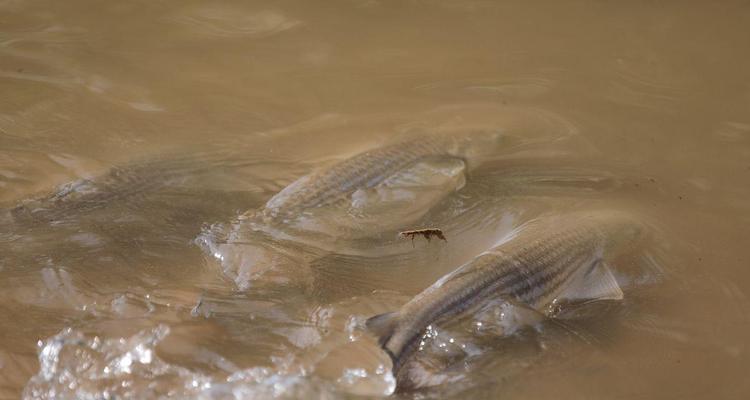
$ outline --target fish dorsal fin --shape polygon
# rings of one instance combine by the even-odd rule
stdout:
[[[557,298],[559,300],[576,301],[613,300],[619,300],[623,299],[623,293],[612,272],[605,262],[598,261],[589,269],[581,273],[573,281]]]
[[[393,334],[396,328],[398,321],[398,312],[387,312],[389,313],[380,314],[369,318],[365,323],[367,330],[377,337],[381,347],[383,348]]]

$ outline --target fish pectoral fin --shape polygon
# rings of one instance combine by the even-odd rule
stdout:
[[[578,276],[557,298],[557,300],[576,302],[602,300],[622,300],[624,296],[622,291],[616,279],[608,265],[602,261],[597,261],[592,267]]]
[[[398,312],[387,312],[389,313],[380,314],[369,318],[365,323],[367,330],[377,337],[380,345],[383,348],[395,331],[398,321]]]

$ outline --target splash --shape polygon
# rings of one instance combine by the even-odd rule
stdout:
[[[97,336],[89,337],[80,331],[69,328],[46,340],[38,342],[40,370],[27,384],[23,393],[23,399],[108,399],[112,398],[129,399],[155,398],[234,399],[291,399],[314,394],[318,398],[332,398],[332,394],[322,385],[306,377],[305,372],[276,368],[258,367],[235,371],[231,375],[219,377],[192,371],[187,368],[165,362],[156,353],[156,347],[170,332],[169,326],[163,324],[142,331],[128,338],[104,339]]]

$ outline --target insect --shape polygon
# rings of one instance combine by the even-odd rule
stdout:
[[[426,228],[424,229],[410,230],[399,232],[399,236],[405,238],[411,238],[412,242],[412,245],[414,245],[414,238],[417,236],[423,236],[428,242],[433,238],[431,237],[436,237],[446,242],[448,242],[444,234],[441,229],[435,228]]]

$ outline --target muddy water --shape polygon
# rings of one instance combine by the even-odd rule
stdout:
[[[653,228],[640,248],[611,261],[626,298],[564,324],[542,324],[506,337],[489,337],[438,326],[428,332],[434,352],[452,352],[458,362],[432,380],[445,382],[419,392],[419,397],[462,398],[744,398],[748,396],[750,315],[747,237],[750,232],[750,63],[747,52],[750,6],[745,2],[657,4],[648,3],[431,1],[243,2],[24,2],[0,1],[0,289],[0,398],[101,398],[227,398],[383,396],[392,389],[388,360],[361,329],[364,318],[397,308],[415,294],[516,227],[541,215],[608,207],[637,214]],[[372,148],[433,134],[461,137],[477,133],[501,133],[501,145],[466,167],[466,184],[449,191],[403,230],[438,225],[449,241],[400,241],[397,224],[354,238],[328,230],[326,240],[285,238],[280,256],[256,255],[257,265],[305,265],[305,278],[260,283],[231,273],[201,247],[201,240],[266,201],[301,175]]]

